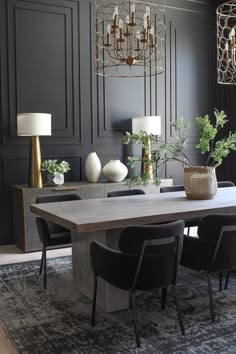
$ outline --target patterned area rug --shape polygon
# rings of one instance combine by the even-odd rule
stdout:
[[[130,310],[109,314],[98,310],[96,326],[92,328],[90,324],[91,301],[73,289],[71,260],[70,256],[48,259],[48,290],[44,291],[38,275],[39,261],[0,266],[0,320],[3,327],[19,352],[23,354],[38,354],[117,353],[192,354],[204,354],[208,353],[221,354],[236,354],[236,273],[231,277],[228,290],[218,292],[218,277],[213,280],[216,317],[216,322],[211,324],[206,278],[201,274],[180,267],[178,289],[183,313],[186,332],[185,338],[181,335],[172,294],[170,289],[167,299],[167,305],[165,310],[160,310],[160,298],[158,293],[140,293],[137,297],[137,308],[139,321],[141,329],[141,348],[137,350],[133,326],[132,314]]]

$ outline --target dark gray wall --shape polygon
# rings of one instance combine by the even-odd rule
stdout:
[[[181,117],[193,122],[189,135],[189,153],[196,163],[199,157],[196,153],[197,130],[193,119],[196,115],[212,112],[216,104],[215,41],[215,9],[211,0],[200,1],[188,0],[167,0],[166,39],[166,66],[164,74],[148,79],[137,79],[103,78],[95,76],[93,68],[93,14],[92,3],[88,0],[0,0],[0,186],[1,193],[0,204],[0,221],[1,231],[0,244],[13,243],[12,232],[13,219],[11,201],[11,185],[16,184],[27,184],[28,178],[29,138],[16,137],[16,112],[48,112],[52,114],[52,123],[53,133],[51,137],[41,138],[42,159],[55,158],[68,160],[72,166],[72,171],[64,176],[68,180],[75,181],[84,180],[84,164],[87,154],[92,151],[96,151],[103,165],[110,159],[120,159],[125,162],[129,150],[121,144],[121,139],[130,122],[131,117],[137,115],[152,115],[157,114],[162,116],[162,136],[171,142],[175,133],[169,128],[169,123]],[[181,183],[183,174],[182,166],[170,162],[165,171],[165,177],[173,177],[176,183]],[[138,152],[139,146],[134,152]]]

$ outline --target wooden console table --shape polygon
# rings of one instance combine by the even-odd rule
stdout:
[[[177,192],[158,194],[150,194],[117,198],[109,198],[42,204],[31,205],[30,210],[36,214],[65,227],[71,230],[72,234],[72,257],[74,284],[77,289],[91,299],[92,298],[93,278],[90,262],[90,245],[91,241],[96,240],[112,248],[117,248],[119,229],[128,225],[135,224],[143,224],[172,221],[178,219],[188,220],[194,217],[201,217],[211,213],[236,213],[236,187],[220,188],[215,198],[210,200],[190,200],[186,198],[185,192]],[[98,284],[98,303],[105,311],[109,312],[123,309],[128,306],[128,296],[127,292],[119,290],[100,280]]]
[[[13,202],[14,230],[14,239],[17,246],[25,252],[37,251],[42,249],[35,223],[35,216],[30,212],[29,205],[35,203],[38,196],[46,195],[54,193],[61,193],[59,194],[72,193],[79,194],[82,199],[88,199],[105,198],[108,192],[114,190],[123,190],[128,188],[127,182],[114,183],[104,182],[95,183],[83,182],[72,182],[70,183],[66,183],[60,187],[45,187],[41,189],[37,188],[31,188],[25,185],[15,185],[12,190]],[[147,193],[159,193],[159,188],[151,184],[146,186],[138,186],[138,188],[142,189]],[[161,186],[166,186],[173,185],[173,179],[163,179],[161,182]]]

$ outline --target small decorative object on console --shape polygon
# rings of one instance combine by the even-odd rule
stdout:
[[[65,161],[63,161],[59,163],[57,162],[58,160],[56,159],[54,160],[46,160],[42,162],[41,166],[41,170],[47,173],[48,181],[48,185],[63,185],[64,183],[64,173],[68,172],[71,168],[69,163]]]
[[[128,169],[127,168],[120,160],[111,160],[104,166],[102,171],[104,176],[111,182],[120,182],[126,177],[128,173]]]
[[[96,153],[97,152],[91,152],[87,157],[85,163],[85,173],[86,177],[89,182],[95,183],[99,180],[101,173],[101,163],[99,158]]]

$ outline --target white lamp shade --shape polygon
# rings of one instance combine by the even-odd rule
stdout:
[[[161,135],[161,116],[139,116],[141,117],[136,117],[132,118],[132,133],[139,133],[141,130],[146,132],[147,134],[160,135]]]
[[[17,116],[17,135],[20,136],[50,136],[51,134],[51,114],[45,113],[18,113]]]

